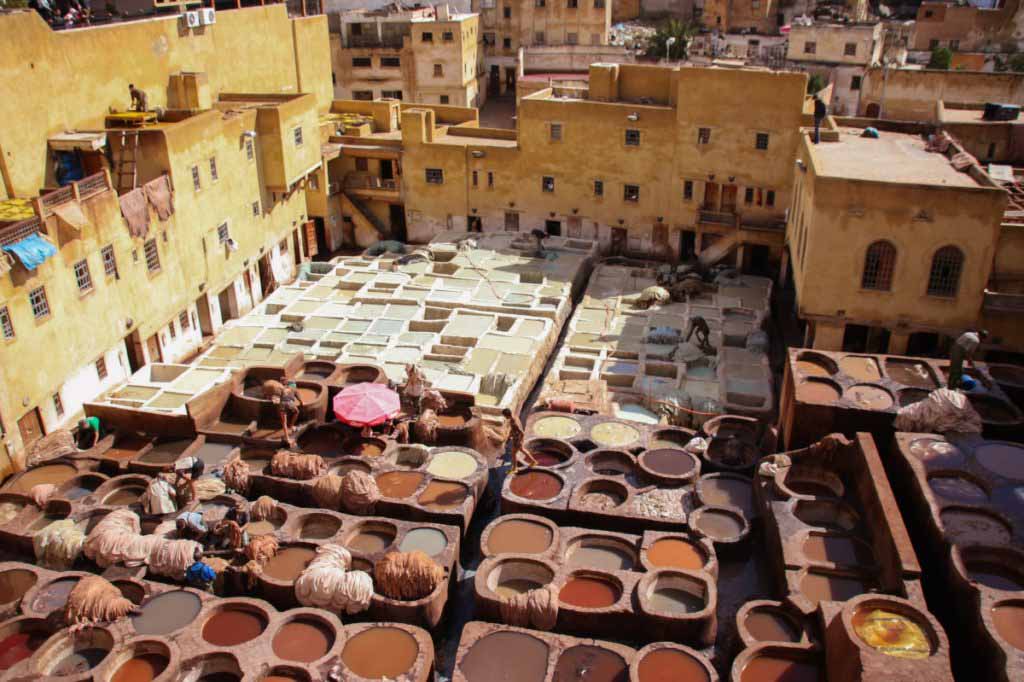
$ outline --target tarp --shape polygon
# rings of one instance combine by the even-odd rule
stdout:
[[[173,203],[172,199],[173,195],[170,184],[169,176],[163,175],[158,178],[149,182],[144,185],[144,191],[149,204],[153,207],[161,221],[166,221],[174,212]]]
[[[128,224],[129,233],[134,237],[145,238],[148,232],[150,218],[148,210],[147,199],[142,188],[137,188],[120,196],[119,200],[122,214]]]
[[[57,248],[38,233],[35,233],[19,241],[2,247],[4,251],[13,254],[27,270],[35,270],[38,266],[57,253]]]
[[[62,222],[77,231],[80,231],[89,223],[82,209],[81,204],[76,200],[54,207],[53,211]]]

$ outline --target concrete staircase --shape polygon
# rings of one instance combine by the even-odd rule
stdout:
[[[734,230],[725,235],[721,235],[717,241],[699,254],[698,259],[701,265],[706,268],[716,264],[733,252],[738,245],[739,239],[739,230]]]
[[[347,191],[342,193],[342,210],[351,214],[355,228],[355,236],[357,244],[361,246],[368,246],[378,241],[386,239],[389,233],[387,226],[371,211],[366,206],[364,202]]]

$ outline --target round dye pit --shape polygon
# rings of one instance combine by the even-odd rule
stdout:
[[[274,669],[270,674],[265,677],[261,678],[261,682],[309,682],[310,678],[307,674],[303,674],[297,671]]]
[[[1019,650],[1024,650],[1024,602],[1006,602],[995,605],[992,609],[991,616],[995,631],[1011,646]]]
[[[311,514],[304,517],[301,523],[300,533],[300,537],[304,539],[326,539],[332,537],[338,533],[342,525],[342,521],[336,517],[325,514]]]
[[[333,645],[334,635],[324,623],[313,619],[296,619],[285,624],[274,637],[272,643],[272,649],[275,655],[285,660],[309,663],[323,657]]]
[[[566,463],[574,455],[571,447],[560,441],[549,439],[534,439],[527,442],[523,449],[533,457],[534,463],[530,462],[523,454],[518,455],[521,464],[528,464],[541,467],[555,467]]]
[[[706,594],[707,586],[699,579],[686,575],[674,573],[665,573],[657,576],[646,593],[645,610],[674,615],[680,615],[698,612],[704,609],[707,604]]]
[[[549,647],[546,643],[530,635],[519,632],[495,632],[480,639],[473,645],[459,663],[459,667],[468,682],[495,682],[499,681],[532,682],[544,682],[548,666]]]
[[[77,500],[93,493],[106,479],[96,476],[85,476],[73,479],[66,483],[64,488],[58,495],[69,500]]]
[[[532,425],[531,431],[536,435],[544,437],[568,439],[577,435],[581,431],[581,426],[576,420],[569,417],[555,416],[551,416],[538,419]]]
[[[441,531],[434,528],[423,527],[412,529],[405,534],[399,546],[400,552],[421,551],[430,556],[437,556],[443,553],[448,545],[447,536]]]
[[[969,579],[986,587],[1004,591],[1024,591],[1024,574],[1014,568],[996,563],[976,560],[967,560],[966,566]]]
[[[821,404],[831,404],[838,400],[840,396],[840,389],[834,382],[821,380],[808,379],[796,384],[796,397],[799,402]]]
[[[250,536],[263,535],[267,535],[272,534],[276,531],[277,527],[274,523],[268,520],[262,520],[258,521],[252,521],[246,525],[246,530]]]
[[[740,470],[750,469],[760,457],[761,453],[755,445],[744,441],[739,438],[715,438],[709,443],[705,457],[710,462],[723,469]]]
[[[853,597],[870,591],[872,585],[857,578],[813,572],[808,572],[800,582],[800,591],[806,599],[813,604],[817,604],[822,601],[845,601]]]
[[[636,554],[632,546],[625,542],[611,537],[595,536],[585,536],[575,540],[567,547],[566,552],[568,565],[573,568],[589,568],[603,570],[631,570],[636,564]]]
[[[687,570],[698,570],[703,568],[707,560],[705,551],[695,544],[682,539],[668,537],[657,540],[646,549],[646,557],[653,568],[675,568]]]
[[[744,533],[745,527],[742,518],[736,513],[726,509],[705,508],[697,509],[693,514],[690,521],[694,529],[698,532],[714,541],[728,541],[737,539]]]
[[[423,465],[426,461],[429,455],[429,451],[425,446],[419,445],[399,445],[396,449],[394,455],[394,464],[409,468],[417,468]]]
[[[191,440],[184,439],[164,442],[155,444],[150,450],[137,459],[139,462],[159,465],[171,463],[179,458],[191,444]]]
[[[666,429],[655,432],[652,436],[648,444],[648,449],[678,449],[682,448],[690,441],[693,436],[690,432],[680,430]]]
[[[615,604],[623,594],[621,586],[609,578],[584,574],[571,577],[560,590],[559,599],[561,603],[581,608],[606,608]]]
[[[37,576],[34,572],[23,569],[12,569],[0,573],[0,604],[6,604],[21,599],[28,590],[36,584],[37,580]]]
[[[1003,477],[1019,480],[1024,480],[1024,447],[1008,443],[986,443],[975,449],[974,454],[976,459],[985,469]]]
[[[159,653],[146,653],[137,655],[121,664],[111,678],[109,682],[149,682],[159,676],[167,667],[169,660],[167,656]]]
[[[409,497],[418,489],[425,477],[423,473],[407,471],[394,471],[378,475],[375,480],[382,496],[397,499]]]
[[[316,454],[326,457],[333,457],[342,454],[348,454],[347,450],[342,447],[343,439],[341,434],[332,427],[318,427],[307,432],[298,438],[298,448],[301,452],[309,454]]]
[[[798,661],[780,656],[766,655],[761,655],[753,658],[745,665],[739,678],[739,682],[826,682],[823,670],[818,666],[808,662]]]
[[[114,585],[121,592],[122,596],[136,605],[140,605],[145,597],[145,590],[140,584],[127,580],[112,581]]]
[[[909,446],[909,452],[931,466],[949,468],[961,468],[965,458],[962,452],[954,445],[945,441],[933,438],[926,437],[913,440]]]
[[[427,509],[438,511],[444,511],[458,509],[469,496],[469,489],[463,484],[454,482],[438,480],[432,480],[418,497],[418,502]]]
[[[292,546],[283,548],[265,564],[262,573],[266,577],[283,582],[292,582],[297,579],[317,554],[313,548]]]
[[[470,454],[460,451],[437,452],[433,457],[427,467],[427,472],[435,476],[460,480],[470,477],[477,469],[477,462]]]
[[[778,610],[768,607],[755,608],[748,611],[743,621],[744,626],[751,637],[760,642],[785,642],[796,643],[801,640],[801,632],[791,619]]]
[[[227,607],[217,612],[207,620],[203,627],[202,634],[203,639],[213,645],[227,647],[235,646],[251,640],[259,636],[266,627],[267,623],[265,617],[249,610]]]
[[[930,369],[925,363],[908,360],[889,358],[885,360],[886,374],[895,382],[918,389],[929,391],[938,387],[938,383]]]
[[[983,504],[988,501],[989,497],[987,490],[979,484],[959,473],[946,473],[934,475],[928,478],[928,483],[933,493],[946,500],[966,504]]]
[[[927,398],[929,394],[929,391],[922,389],[907,388],[898,391],[898,397],[900,406],[903,407],[919,402]]]
[[[819,533],[811,533],[806,538],[802,546],[802,550],[806,558],[811,561],[833,563],[846,566],[866,566],[874,563],[871,548],[864,543],[853,537],[824,535]]]
[[[852,403],[860,409],[876,411],[886,410],[892,407],[894,403],[894,399],[888,391],[881,387],[868,384],[859,384],[849,387],[844,393],[844,398]]]
[[[28,494],[35,485],[42,484],[51,484],[58,487],[73,477],[78,473],[74,466],[64,464],[51,464],[27,470],[15,480],[2,487],[5,492],[14,492]]]
[[[4,502],[0,502],[0,525],[6,524],[12,520],[18,515],[25,506],[22,502],[6,501]]]
[[[611,480],[591,480],[578,487],[576,494],[577,503],[582,507],[595,511],[607,511],[618,507],[624,504],[628,498],[628,489],[621,483]]]
[[[947,539],[954,544],[959,545],[979,544],[992,546],[1010,543],[1013,533],[1007,523],[995,515],[978,510],[974,510],[956,507],[950,507],[942,510],[940,516]]]
[[[564,650],[557,661],[552,682],[628,682],[628,665],[621,655],[602,647],[583,645],[577,645]]]
[[[681,650],[670,648],[659,648],[650,651],[641,659],[638,665],[638,677],[637,682],[710,682],[710,676],[702,663],[691,655]]]
[[[39,613],[49,613],[55,610],[63,608],[71,591],[78,582],[79,578],[66,578],[54,581],[42,588],[35,596],[32,602],[31,606],[33,610]]]
[[[649,450],[640,455],[639,460],[640,464],[649,471],[662,476],[681,479],[692,474],[697,466],[697,461],[693,456],[683,450],[673,449],[660,449],[656,450]]]
[[[1012,423],[1018,420],[1018,415],[1011,405],[1002,400],[993,397],[968,395],[971,404],[981,417],[983,421],[991,423]]]
[[[876,381],[881,378],[881,374],[878,364],[874,358],[869,357],[848,355],[840,359],[838,364],[841,371],[848,376],[858,381],[863,381],[867,382]]]
[[[472,416],[467,410],[466,412],[458,412],[446,414],[437,414],[438,427],[445,429],[456,429],[465,427]]]
[[[82,648],[75,648],[56,660],[49,669],[48,674],[54,676],[61,676],[80,675],[98,666],[107,656],[110,649],[87,646]]]
[[[529,471],[514,475],[509,484],[510,491],[521,498],[536,500],[548,500],[557,496],[562,490],[563,484],[560,478],[551,473],[540,471]]]
[[[627,424],[620,422],[606,422],[595,425],[591,430],[590,437],[595,443],[605,447],[620,447],[634,443],[639,438],[640,434],[636,428]]]
[[[112,447],[103,453],[103,457],[119,460],[126,460],[135,457],[141,449],[149,444],[149,439],[133,434],[118,434]]]
[[[102,504],[116,506],[125,506],[138,503],[141,496],[145,491],[145,487],[129,485],[115,489],[103,498]]]
[[[923,659],[929,657],[934,649],[927,633],[928,627],[922,620],[904,613],[872,606],[862,606],[855,611],[851,619],[854,631],[862,642],[881,654],[898,658],[915,659]]]
[[[357,531],[348,537],[345,544],[348,549],[357,551],[367,555],[381,552],[393,544],[398,531],[394,526],[377,523],[365,523],[359,527]]]
[[[491,571],[487,577],[487,586],[496,594],[501,597],[513,597],[547,585],[553,580],[554,574],[547,565],[537,562],[521,560],[510,560],[498,563]]]
[[[355,674],[369,679],[396,678],[410,670],[416,662],[419,654],[419,648],[415,638],[405,630],[391,627],[372,627],[349,638],[346,642],[342,654],[342,663]]]
[[[823,470],[795,466],[790,468],[784,479],[786,487],[795,494],[820,498],[841,498],[845,491],[845,487],[840,479],[835,475]]]
[[[344,452],[351,455],[369,458],[376,458],[382,455],[387,444],[377,439],[366,439],[356,438],[345,441],[343,448]]]
[[[551,546],[553,539],[553,531],[547,526],[538,522],[520,519],[511,519],[499,523],[491,528],[487,541],[487,548],[491,554],[514,553],[520,553],[539,554],[545,552]]]
[[[141,612],[131,617],[133,627],[137,633],[149,635],[164,635],[172,633],[193,622],[201,609],[202,603],[199,597],[193,593],[182,590],[173,590],[158,595],[147,601],[142,607]]]
[[[740,509],[746,518],[754,517],[754,507],[752,482],[749,478],[725,474],[711,474],[702,477],[697,481],[696,488],[697,495],[703,505],[714,506],[731,506]]]
[[[828,377],[838,371],[838,366],[832,359],[820,354],[804,352],[799,355],[796,362],[796,369],[806,376]]]
[[[51,633],[43,621],[21,621],[3,628],[0,632],[0,671],[5,671],[32,655],[49,637]]]
[[[636,461],[634,457],[624,452],[616,451],[598,451],[587,455],[586,462],[589,469],[596,475],[611,476],[631,476],[635,473]]]

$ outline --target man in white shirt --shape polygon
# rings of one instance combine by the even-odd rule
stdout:
[[[977,331],[967,330],[955,342],[951,351],[951,360],[949,372],[948,385],[949,389],[957,389],[961,387],[965,359],[974,366],[974,355],[983,340],[987,338],[988,334],[986,330]]]

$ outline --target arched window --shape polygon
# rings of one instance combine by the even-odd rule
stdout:
[[[937,250],[933,257],[927,291],[928,295],[946,297],[956,297],[959,285],[959,281],[963,266],[964,257],[962,252],[956,246],[946,246]]]
[[[866,253],[862,277],[862,288],[887,291],[891,289],[896,255],[896,249],[890,242],[882,240],[872,243],[868,248]]]

